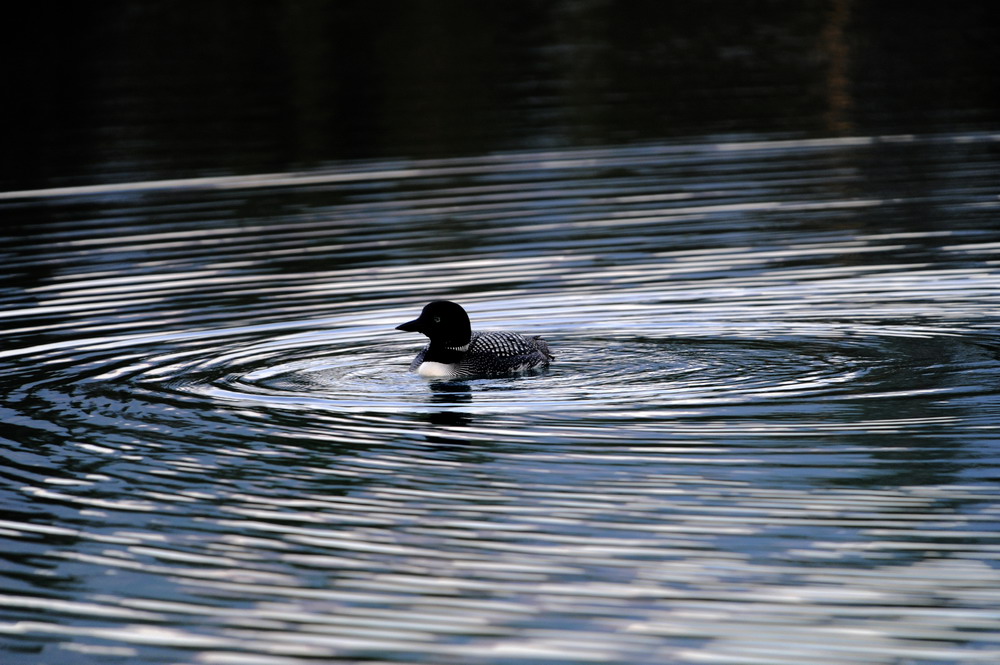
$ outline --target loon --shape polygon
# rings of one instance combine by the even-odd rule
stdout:
[[[423,333],[431,341],[412,361],[410,369],[423,377],[443,380],[508,376],[531,369],[547,367],[553,357],[546,342],[539,336],[531,337],[507,331],[472,331],[468,314],[459,304],[450,301],[438,300],[426,305],[418,318],[398,326],[397,330]]]

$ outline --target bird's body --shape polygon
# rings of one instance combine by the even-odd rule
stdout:
[[[428,336],[430,342],[411,362],[410,369],[423,377],[444,380],[509,376],[533,369],[546,367],[553,357],[547,343],[540,337],[523,335],[506,331],[473,331],[467,315],[462,307],[450,301],[434,301],[426,306],[418,319],[399,326],[400,330],[420,332]]]

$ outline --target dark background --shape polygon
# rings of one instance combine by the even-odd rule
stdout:
[[[1000,44],[993,2],[922,3],[849,0],[705,2],[534,1],[474,2],[463,1],[210,2],[115,2],[36,5],[8,25],[2,68],[6,85],[5,157],[0,168],[0,190],[301,169],[353,159],[442,157],[498,151],[660,141],[694,136],[896,134],[996,129]]]

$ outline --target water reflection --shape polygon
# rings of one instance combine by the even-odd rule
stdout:
[[[12,36],[11,53],[33,53],[33,68],[12,67],[8,74],[13,128],[0,176],[1,190],[292,171],[349,159],[478,155],[507,150],[575,147],[754,132],[821,132],[835,135],[970,130],[995,124],[993,85],[998,46],[986,6],[955,12],[939,5],[915,6],[902,13],[877,4],[837,0],[805,4],[737,4],[720,13],[711,8],[647,2],[639,9],[603,2],[513,0],[500,9],[489,4],[374,7],[361,3],[245,7],[238,15],[215,5],[179,11],[169,3],[109,4],[98,10],[32,16],[24,22],[48,27],[41,34]]]

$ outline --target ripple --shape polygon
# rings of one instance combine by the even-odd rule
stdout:
[[[450,663],[573,662],[989,662],[996,660],[998,405],[999,362],[996,215],[994,134],[643,146],[489,156],[273,176],[139,185],[107,191],[52,191],[3,199],[15,217],[43,204],[48,222],[12,240],[8,265],[31,284],[2,291],[8,344],[0,352],[4,594],[0,601],[0,635],[20,649],[52,649],[59,657],[188,662],[422,661]],[[420,341],[393,328],[437,296],[461,301],[478,327],[545,335],[557,357],[549,370],[521,377],[432,384],[407,371]],[[902,183],[885,150],[939,187]]]
[[[451,386],[477,395],[465,408],[480,412],[505,411],[517,407],[593,411],[618,408],[772,402],[797,398],[840,396],[845,399],[923,394],[929,390],[951,392],[961,387],[898,386],[898,382],[883,380],[904,371],[915,372],[905,342],[926,358],[938,350],[988,359],[989,351],[952,333],[913,327],[798,325],[783,332],[772,329],[773,339],[754,339],[744,327],[737,335],[716,326],[714,337],[686,327],[676,331],[651,326],[647,312],[617,317],[614,323],[630,333],[601,334],[595,327],[609,322],[572,318],[556,309],[549,309],[553,324],[546,336],[557,351],[557,362],[542,374],[499,380],[474,380]],[[23,349],[17,355],[48,355],[47,366],[72,363],[74,387],[102,384],[107,388],[130,385],[148,395],[191,396],[223,402],[239,401],[273,407],[364,411],[395,410],[416,404],[436,387],[406,371],[414,349],[391,339],[390,326],[364,326],[289,334],[280,329],[223,331],[205,333],[82,340],[76,349],[71,344]],[[392,312],[368,314],[379,320],[393,320]],[[589,327],[595,330],[588,335],[575,330]]]
[[[451,410],[483,414],[535,413],[544,418],[559,412],[619,414],[625,409],[643,410],[662,418],[669,408],[692,407],[703,409],[735,405],[769,408],[796,400],[865,400],[961,393],[981,389],[978,384],[944,384],[920,379],[943,356],[989,368],[996,352],[956,329],[934,326],[827,322],[828,310],[815,307],[808,318],[798,314],[788,317],[785,288],[761,288],[749,303],[736,296],[702,311],[701,321],[688,320],[686,303],[640,304],[591,297],[560,306],[539,308],[535,301],[510,298],[472,303],[473,317],[488,324],[516,311],[527,332],[543,332],[556,351],[557,361],[544,373],[501,380],[475,380],[448,386],[430,384],[407,371],[408,361],[417,348],[398,340],[392,324],[405,316],[403,308],[371,309],[359,316],[201,331],[89,338],[8,351],[6,357],[44,357],[47,379],[31,389],[56,388],[66,380],[73,391],[92,386],[97,395],[130,388],[148,399],[183,399],[298,411],[367,412],[434,411],[441,405],[426,398],[446,392],[470,397],[450,403]],[[767,310],[761,325],[746,321],[740,308]],[[66,373],[49,371],[58,365],[70,368]]]

